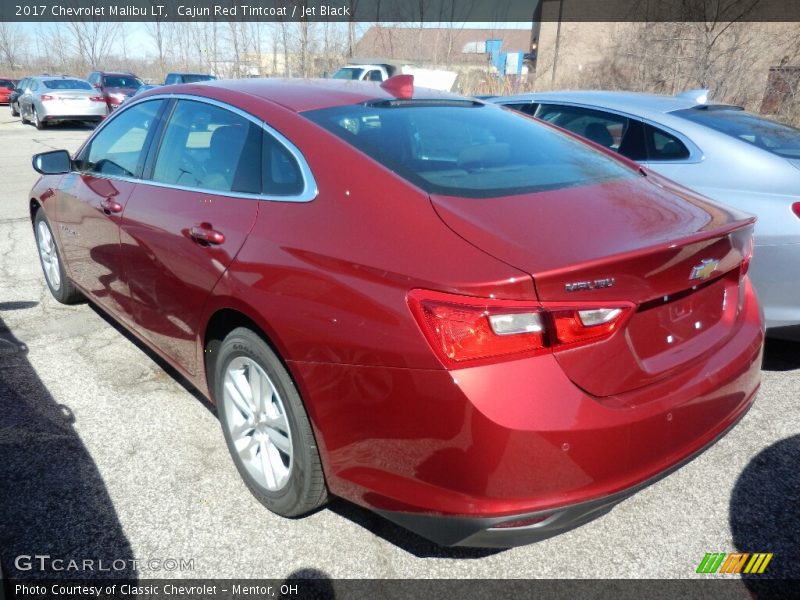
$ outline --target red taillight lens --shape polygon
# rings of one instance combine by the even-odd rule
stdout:
[[[554,325],[557,344],[573,344],[590,342],[607,336],[614,332],[621,324],[627,312],[624,308],[614,308],[555,310],[551,313]]]
[[[800,217],[800,202],[797,202],[793,203],[792,208],[793,212],[799,217]]]
[[[89,98],[90,101],[95,102],[105,102],[105,101],[104,97],[100,96],[93,96]]]
[[[439,358],[445,363],[453,366],[466,362],[512,355],[530,354],[544,348],[544,334],[540,316],[540,308],[522,305],[518,302],[465,297],[421,290],[413,290],[408,297],[409,304],[423,332]]]
[[[754,239],[751,235],[745,252],[741,267],[741,275],[742,277],[747,274],[750,265],[754,250]]]
[[[49,95],[41,95],[40,98],[41,101],[51,101],[55,99],[53,96]]]
[[[632,305],[605,307],[549,307],[526,302],[467,297],[423,290],[412,290],[408,296],[409,306],[425,336],[439,359],[448,367],[472,366],[476,364],[524,357],[598,341],[614,333],[632,311]]]

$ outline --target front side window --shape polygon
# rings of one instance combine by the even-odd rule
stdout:
[[[201,102],[180,100],[170,117],[161,142],[152,177],[154,181],[178,186],[226,192],[260,193],[262,185],[261,178],[261,161],[262,129],[244,117],[222,108]]]
[[[305,112],[304,116],[336,135],[370,157],[429,193],[481,198],[517,194],[582,185],[589,185],[611,180],[635,176],[634,172],[612,159],[557,131],[498,107],[465,101],[383,101],[367,105],[343,106]]]
[[[345,67],[338,70],[333,76],[334,79],[359,80],[364,71],[365,70],[361,68]]]
[[[514,103],[504,104],[506,107],[531,116],[535,115],[537,109],[539,105],[535,103],[524,102],[522,103]]]
[[[800,129],[776,122],[739,109],[724,107],[718,108],[709,107],[685,109],[672,112],[671,114],[700,124],[784,158],[795,159],[800,158]]]
[[[135,177],[140,173],[144,158],[143,153],[149,133],[154,125],[163,101],[155,100],[135,105],[119,113],[99,131],[78,159],[79,170],[108,176]]]

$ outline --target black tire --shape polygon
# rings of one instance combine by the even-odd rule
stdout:
[[[20,114],[17,106],[16,110],[13,103],[11,105],[10,103],[10,108],[12,117],[16,117],[20,116]]]
[[[32,108],[33,119],[33,123],[37,130],[42,130],[46,128],[46,123],[39,118],[38,113],[34,105]]]
[[[327,500],[327,489],[314,435],[301,398],[288,372],[274,352],[261,337],[249,329],[241,327],[229,333],[221,344],[214,348],[216,356],[213,360],[214,383],[212,392],[217,405],[217,410],[227,445],[237,469],[252,494],[272,512],[285,517],[299,517],[323,505]],[[244,415],[224,391],[226,373],[235,360],[239,361],[248,359],[256,363],[268,378],[277,395],[288,424],[291,452],[288,478],[281,488],[273,491],[259,481],[248,469],[234,443],[230,415]],[[256,433],[254,428],[249,440],[254,441]],[[245,440],[246,436],[241,436],[238,441]]]
[[[67,275],[64,266],[61,253],[58,247],[51,228],[42,209],[38,209],[34,221],[34,231],[37,248],[45,280],[51,293],[56,300],[64,304],[74,304],[83,300],[83,295],[74,285]],[[58,282],[54,281],[54,277],[48,273],[48,269],[42,248],[41,227],[46,227],[52,241],[52,252],[56,255],[57,262]]]
[[[28,119],[26,117],[23,109],[21,105],[19,105],[19,109],[21,122],[22,124],[26,124],[29,123]]]

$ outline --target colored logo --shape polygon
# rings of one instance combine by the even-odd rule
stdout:
[[[696,573],[709,574],[720,572],[722,574],[737,574],[741,573],[750,574],[762,574],[766,569],[773,556],[773,553],[706,553],[703,559],[697,568]]]
[[[719,264],[719,260],[711,259],[702,259],[700,264],[693,267],[690,276],[690,280],[698,279],[703,280],[707,279],[716,271]]]

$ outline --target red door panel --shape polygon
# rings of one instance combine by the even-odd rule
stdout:
[[[140,332],[191,374],[195,372],[195,344],[202,307],[210,292],[241,247],[255,221],[259,204],[257,200],[222,196],[144,184],[138,186],[128,202],[121,228],[121,250],[123,258],[123,277],[129,291],[126,309],[133,321],[141,327]]]

